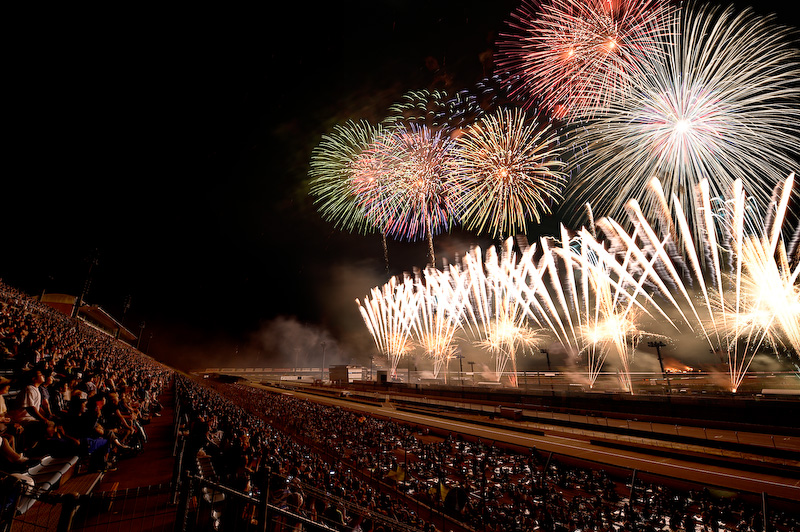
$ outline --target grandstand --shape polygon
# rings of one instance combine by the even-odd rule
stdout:
[[[3,375],[12,380],[6,398],[9,414],[22,415],[29,388],[49,387],[44,419],[28,421],[22,433],[14,433],[15,421],[5,422],[3,438],[16,447],[3,464],[1,530],[417,530],[490,531],[511,530],[608,531],[658,530],[791,531],[800,524],[800,432],[796,425],[797,396],[781,393],[731,397],[701,393],[597,394],[573,389],[558,373],[525,376],[520,391],[481,386],[460,378],[455,385],[385,382],[344,378],[303,381],[303,371],[231,371],[226,367],[187,376],[159,364],[116,338],[2,285],[0,289],[0,342],[3,348]],[[107,427],[103,435],[76,432],[81,428],[95,428],[98,420]],[[62,383],[72,392],[65,406]],[[320,368],[308,368],[308,376],[320,376]],[[246,375],[251,381],[219,377]]]
[[[38,301],[68,316],[75,316],[88,325],[94,327],[133,346],[138,339],[136,335],[124,326],[122,322],[118,320],[107,311],[98,305],[92,305],[79,301],[79,297],[63,294],[46,293],[39,296]]]

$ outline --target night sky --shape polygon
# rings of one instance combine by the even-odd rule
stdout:
[[[335,362],[364,361],[372,345],[353,300],[385,280],[380,237],[343,234],[319,218],[307,195],[306,180],[311,150],[336,123],[362,118],[377,122],[404,92],[420,88],[468,88],[485,74],[479,56],[490,49],[517,2],[460,0],[425,2],[389,1],[318,3],[289,2],[279,6],[255,8],[153,8],[107,6],[99,10],[18,13],[5,21],[16,37],[5,77],[13,95],[6,98],[9,135],[2,201],[4,227],[0,279],[32,295],[45,291],[79,295],[94,257],[88,300],[121,318],[127,295],[132,302],[124,324],[138,334],[142,321],[150,355],[189,368],[220,364],[274,365],[287,361],[292,352],[312,362],[316,345],[325,340]],[[425,264],[425,243],[389,243],[392,274]],[[450,258],[482,240],[460,233],[437,239],[437,256]],[[796,25],[796,15],[778,7],[779,21]],[[776,11],[760,2],[758,12]]]

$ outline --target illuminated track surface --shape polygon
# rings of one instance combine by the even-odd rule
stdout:
[[[290,395],[320,403],[368,413],[376,417],[381,417],[449,432],[479,437],[485,441],[503,442],[524,447],[535,447],[539,450],[578,459],[666,477],[711,486],[716,486],[758,494],[762,493],[791,501],[800,501],[800,479],[790,478],[764,472],[738,470],[732,467],[699,463],[672,457],[660,457],[634,451],[605,448],[580,438],[576,435],[559,435],[555,434],[533,435],[496,426],[488,427],[465,420],[444,419],[433,414],[397,410],[383,406],[375,406],[293,390],[254,385],[265,390]]]

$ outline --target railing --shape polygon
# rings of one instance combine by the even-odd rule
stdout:
[[[177,489],[179,495],[176,505],[171,500],[174,486],[168,484],[78,496],[74,494],[44,496],[37,502],[38,521],[18,516],[11,521],[0,519],[2,532],[50,531],[61,532],[266,532],[289,532],[301,526],[303,531],[318,532],[332,532],[340,529],[336,522],[332,522],[327,512],[312,517],[269,503],[270,492],[243,493],[205,478],[184,474]],[[298,483],[296,487],[304,493],[306,511],[314,507],[315,500],[341,511],[342,515],[367,516],[376,525],[399,532],[410,532],[416,529],[413,525],[402,523],[363,508],[331,494]],[[646,507],[649,491],[638,486],[637,471],[633,470],[625,483],[629,491],[628,498],[620,500],[617,505],[620,509],[629,499],[637,507]],[[613,524],[622,525],[624,520],[621,512],[615,512]],[[762,516],[767,514],[767,496],[762,494]],[[733,532],[734,528],[723,526],[719,530]],[[8,485],[3,483],[4,495],[8,494]],[[546,464],[542,470],[549,471]],[[0,517],[8,516],[5,511]]]
[[[75,511],[70,528],[64,529],[77,532],[114,531],[172,531],[175,520],[175,506],[171,504],[172,484],[162,484],[123,490],[86,495],[77,498]],[[67,509],[72,510],[68,501]]]
[[[268,503],[269,491],[246,494],[204,478],[187,474],[182,478],[180,494],[176,511],[175,532],[190,532],[212,530],[266,532],[281,532],[301,529],[312,532],[333,532],[339,530],[337,523],[325,515],[318,515],[316,520],[282,507]],[[369,511],[327,493],[320,492],[308,486],[297,484],[306,496],[325,501],[329,505],[349,511],[354,515],[366,515]],[[392,530],[410,532],[416,529],[383,517]],[[268,485],[272,484],[271,477]]]
[[[26,486],[24,482],[19,481],[10,492],[11,497],[5,499],[5,519],[0,520],[2,532],[31,532],[54,531],[58,532],[81,531],[90,532],[127,530],[131,532],[144,531],[172,531],[175,519],[175,507],[170,501],[173,486],[166,484],[80,495],[76,493],[66,493],[26,494]],[[24,495],[36,498],[36,504],[29,510],[19,515],[14,515],[18,500]]]

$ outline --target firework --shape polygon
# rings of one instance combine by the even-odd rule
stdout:
[[[445,230],[449,230],[455,221],[460,220],[461,205],[459,190],[448,168],[447,160],[451,156],[454,140],[426,127],[413,125],[400,126],[386,133],[373,143],[364,155],[383,170],[370,189],[376,192],[359,195],[359,204],[365,211],[370,222],[387,234],[395,237],[408,239],[427,238],[429,262],[433,264],[435,257],[433,251],[433,235]]]
[[[634,299],[625,300],[619,296],[626,293],[618,288],[614,289],[607,271],[593,266],[583,273],[589,277],[595,298],[594,313],[586,316],[586,323],[581,330],[589,360],[589,371],[590,383],[594,383],[601,369],[611,347],[615,348],[620,361],[620,378],[623,390],[633,393],[630,376],[630,368],[635,350],[641,338],[642,334],[637,326]]]
[[[397,103],[390,106],[388,115],[382,123],[387,127],[415,124],[436,131],[441,131],[445,134],[449,135],[471,124],[484,113],[476,96],[465,90],[459,91],[452,95],[443,90],[423,90],[406,92]]]
[[[588,381],[592,387],[612,354],[617,354],[621,389],[632,393],[631,368],[638,345],[644,337],[667,339],[646,329],[644,323],[666,324],[681,334],[699,333],[714,351],[727,352],[731,391],[737,391],[756,354],[766,346],[800,352],[800,264],[793,265],[783,231],[794,182],[790,176],[776,192],[764,215],[754,199],[747,197],[739,180],[727,199],[712,198],[706,181],[700,182],[698,204],[702,205],[699,229],[691,228],[680,201],[675,197],[670,209],[658,180],[652,180],[647,189],[661,210],[653,223],[646,218],[637,200],[630,200],[626,206],[633,230],[627,230],[614,218],[600,218],[594,226],[602,238],[585,228],[571,235],[562,225],[560,239],[546,238],[515,253],[513,239],[507,239],[500,248],[490,247],[483,256],[476,246],[455,265],[439,270],[429,266],[422,275],[392,280],[359,305],[363,318],[381,351],[389,356],[394,372],[400,359],[419,345],[433,361],[436,376],[455,354],[458,341],[469,341],[491,352],[499,379],[508,373],[511,386],[517,386],[517,357],[521,352],[534,350],[547,338],[553,338],[577,361],[585,359]],[[692,239],[695,231],[703,236],[699,241]]]
[[[673,197],[673,223],[663,224],[672,234],[659,234],[646,219],[637,201],[628,202],[629,216],[638,230],[630,237],[621,226],[610,219],[600,225],[615,249],[636,250],[628,269],[650,284],[654,293],[670,302],[692,329],[701,332],[712,350],[727,353],[731,392],[737,391],[755,356],[764,343],[776,348],[785,344],[796,353],[800,351],[800,289],[797,285],[800,267],[791,268],[782,232],[793,185],[793,175],[783,183],[779,200],[769,203],[769,216],[763,216],[758,202],[747,196],[740,180],[735,181],[727,200],[712,198],[708,181],[700,182],[697,203],[703,207],[698,218],[699,228],[691,228],[680,200]],[[655,179],[649,188],[658,204],[666,206],[662,188]],[[700,300],[691,297],[688,282],[700,288]],[[695,232],[700,234],[699,242],[692,239]],[[670,214],[665,210],[660,218]]]
[[[511,99],[507,93],[507,84],[498,75],[494,75],[484,78],[477,82],[473,92],[476,98],[484,112],[489,112],[497,110],[502,105],[510,105]]]
[[[490,351],[495,360],[495,366],[498,379],[503,375],[507,364],[511,362],[510,384],[517,387],[517,354],[520,349],[531,349],[537,346],[542,337],[542,332],[531,327],[527,321],[528,312],[521,290],[530,262],[531,252],[524,253],[523,260],[516,261],[513,249],[513,241],[509,238],[504,244],[499,257],[495,248],[491,247],[487,250],[485,258],[481,261],[480,248],[475,247],[464,259],[465,268],[469,276],[470,305],[466,306],[464,314],[469,330],[478,338],[476,344]]]
[[[500,306],[497,312],[497,316],[485,330],[485,337],[475,342],[476,345],[489,351],[495,357],[496,363],[495,370],[499,380],[505,372],[506,365],[511,361],[512,369],[508,374],[509,382],[512,387],[518,387],[517,368],[517,352],[522,349],[534,349],[542,339],[540,332],[525,326],[525,322],[517,319],[513,315],[509,315],[504,307]]]
[[[397,378],[397,367],[401,358],[413,349],[413,345],[411,341],[412,324],[417,314],[418,296],[411,278],[406,277],[403,281],[399,281],[395,278],[381,288],[374,288],[363,303],[355,299],[362,317],[380,352],[387,356],[393,378]]]
[[[426,268],[424,282],[417,280],[417,290],[419,297],[418,315],[412,324],[418,342],[425,352],[434,362],[434,378],[438,378],[440,371],[456,355],[455,335],[462,327],[464,305],[468,302],[465,279],[455,267],[448,270],[440,271],[433,268]]]
[[[364,200],[359,200],[359,194],[364,188],[363,182],[374,178],[374,168],[367,174],[368,167],[362,158],[364,153],[382,132],[382,126],[374,126],[366,121],[349,121],[344,124],[335,126],[331,134],[325,135],[312,152],[309,174],[310,178],[310,192],[323,218],[344,230],[366,233],[375,230],[370,222],[362,205]]]
[[[731,348],[738,342],[744,342],[743,352],[756,352],[762,342],[774,347],[789,346],[796,350],[800,348],[800,288],[797,284],[799,269],[791,270],[783,257],[776,257],[766,240],[751,235],[741,242],[741,271],[736,275],[727,275],[728,284],[733,284],[739,292],[738,297],[732,298],[714,294],[713,306],[717,314],[725,315],[725,322],[709,321],[708,326],[716,334],[722,337],[720,341]],[[732,362],[739,363],[734,375],[744,376],[749,358],[738,357]],[[732,380],[735,388],[741,381],[740,377]]]
[[[729,360],[732,392],[737,390],[762,342],[776,350],[780,346],[788,346],[800,354],[800,286],[798,280],[800,265],[791,268],[781,230],[793,184],[793,175],[783,184],[783,193],[779,201],[770,205],[772,227],[765,226],[760,210],[747,198],[737,181],[733,198],[725,208],[721,222],[726,225],[723,234],[730,234],[732,260],[726,277],[728,290],[715,292],[712,304],[715,315],[708,322],[717,336],[718,343],[727,348]]]
[[[577,117],[591,115],[599,108],[604,107],[626,89],[629,76],[647,71],[652,57],[664,54],[661,43],[670,31],[669,22],[673,12],[666,0],[590,0],[583,2],[572,0],[551,0],[538,6],[527,0],[512,16],[512,33],[500,37],[498,65],[516,86],[513,92],[524,95],[531,101],[541,100],[557,117]]]
[[[558,159],[560,151],[556,146],[559,138],[546,126],[541,128],[536,122],[528,122],[523,111],[502,110],[484,118],[458,138],[456,154],[451,160],[455,177],[464,192],[464,226],[480,233],[485,230],[495,236],[509,235],[517,231],[524,231],[528,220],[540,221],[541,215],[550,213],[550,206],[559,196],[565,178],[559,170],[563,165]]]
[[[668,43],[661,54],[653,54],[652,68],[632,77],[625,98],[613,101],[574,137],[576,146],[586,147],[571,161],[576,177],[566,191],[567,202],[572,208],[590,201],[596,213],[622,219],[626,201],[637,199],[647,219],[654,219],[664,209],[654,197],[645,193],[651,177],[657,177],[666,192],[666,201],[670,207],[677,198],[686,210],[690,225],[698,230],[703,226],[694,192],[699,182],[707,177],[712,197],[724,197],[731,192],[735,179],[741,179],[747,193],[766,206],[773,188],[795,164],[785,146],[796,146],[798,141],[797,123],[800,118],[800,69],[797,50],[789,44],[788,29],[774,25],[771,18],[760,17],[747,10],[737,14],[732,8],[700,7],[692,5],[675,18]]]
[[[630,376],[630,370],[636,348],[644,336],[656,336],[641,329],[639,323],[642,318],[655,312],[678,331],[677,327],[664,311],[643,289],[645,279],[632,273],[629,266],[633,259],[633,249],[623,253],[621,262],[614,250],[609,250],[584,228],[574,237],[570,237],[562,225],[560,245],[551,249],[547,239],[540,240],[544,251],[537,281],[531,285],[533,290],[528,297],[540,303],[530,306],[535,312],[537,321],[550,329],[567,352],[586,360],[588,382],[592,388],[610,353],[614,352],[618,355],[620,381],[624,390],[633,393]],[[557,257],[563,266],[558,268]]]

